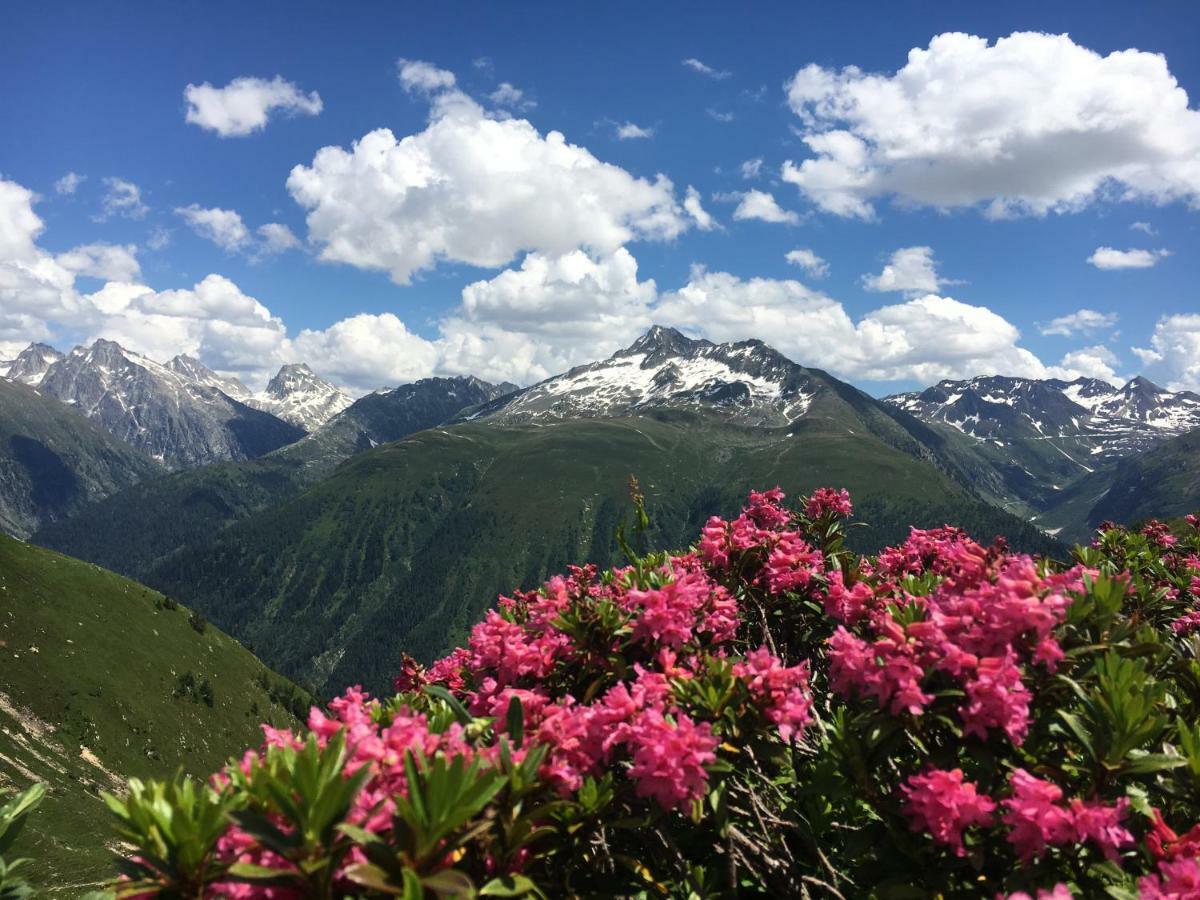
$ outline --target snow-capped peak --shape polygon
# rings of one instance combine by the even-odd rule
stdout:
[[[629,346],[605,360],[578,367],[479,409],[475,417],[504,422],[528,421],[543,418],[586,418],[628,415],[660,408],[720,409],[740,422],[761,425],[785,425],[804,415],[820,386],[810,373],[758,341],[721,344],[689,338],[674,329],[656,325]]]
[[[320,378],[305,363],[295,363],[282,366],[263,391],[248,398],[246,402],[259,409],[269,412],[286,421],[312,432],[352,404],[352,398],[334,385]]]

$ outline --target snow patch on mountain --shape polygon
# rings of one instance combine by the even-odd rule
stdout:
[[[655,326],[629,347],[602,361],[580,366],[475,411],[470,417],[505,423],[534,421],[543,418],[591,418],[630,415],[663,408],[717,409],[742,424],[785,426],[805,415],[820,385],[809,372],[758,341],[722,344],[690,339],[673,329]]]

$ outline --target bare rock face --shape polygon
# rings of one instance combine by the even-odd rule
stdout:
[[[47,369],[38,389],[70,405],[104,430],[150,455],[171,469],[186,468],[225,460],[254,458],[302,438],[304,430],[236,400],[214,384],[215,373],[183,373],[188,367],[177,359],[170,365],[162,365],[130,351],[111,341],[97,339],[90,347],[79,347]]]

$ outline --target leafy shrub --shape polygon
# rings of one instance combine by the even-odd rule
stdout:
[[[22,830],[28,816],[40,803],[45,793],[45,787],[40,784],[35,784],[0,806],[0,900],[22,900],[33,895],[33,891],[17,872],[28,862],[24,859],[4,859],[7,853],[15,840]]]
[[[792,512],[777,491],[753,494],[739,518],[710,520],[695,547],[683,554],[652,553],[611,571],[577,567],[537,591],[505,597],[473,630],[468,644],[426,669],[406,657],[392,698],[372,700],[356,687],[310,715],[306,737],[264,726],[266,741],[205,785],[189,780],[131,785],[128,800],[109,799],[124,841],[136,848],[124,864],[120,895],[179,897],[763,896],[894,897],[1197,897],[1200,883],[1200,533],[1191,517],[1181,538],[1154,522],[1138,532],[1107,526],[1066,565],[1010,553],[1001,542],[983,547],[953,527],[913,531],[906,541],[871,558],[854,555],[843,544],[851,503],[844,492],[820,490]]]
[[[206,618],[200,613],[196,611],[192,611],[189,615],[188,621],[190,626],[199,634],[204,634],[208,624]]]

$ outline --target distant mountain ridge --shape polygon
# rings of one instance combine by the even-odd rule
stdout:
[[[1200,395],[1189,392],[1170,392],[1139,376],[1119,388],[1098,379],[1082,377],[1070,382],[1057,379],[1042,380],[1000,376],[985,376],[959,381],[946,380],[924,390],[888,396],[884,400],[926,421],[945,423],[978,440],[999,441],[1021,437],[1072,439],[1087,450],[1087,459],[1103,462],[1145,450],[1162,440],[1200,427]]]
[[[196,378],[187,365],[190,361],[175,360],[165,366],[110,341],[99,338],[87,347],[78,347],[48,367],[37,389],[75,408],[89,420],[171,468],[191,467],[228,459],[254,458],[303,437],[303,430],[234,399],[212,384]]]

